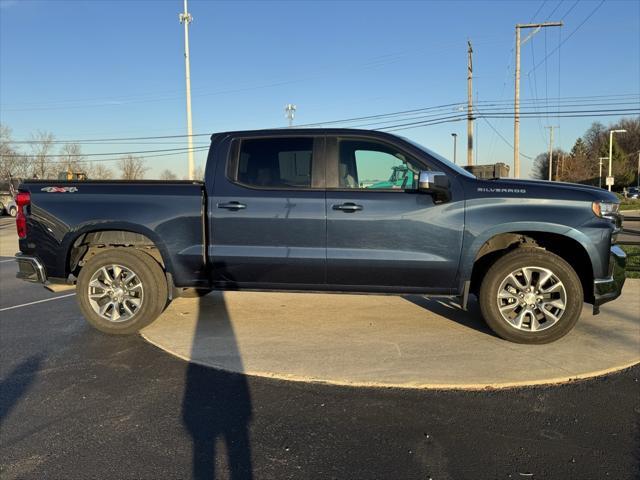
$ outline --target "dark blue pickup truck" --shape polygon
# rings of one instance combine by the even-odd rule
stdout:
[[[621,225],[617,198],[605,190],[572,184],[504,179],[480,180],[430,151],[406,139],[380,132],[344,129],[282,129],[213,134],[204,182],[26,181],[19,187],[17,224],[19,236],[18,277],[31,281],[76,283],[79,306],[88,321],[102,331],[120,335],[135,332],[152,322],[175,296],[203,294],[213,289],[240,290],[247,289],[364,292],[458,296],[464,309],[471,293],[477,296],[485,321],[500,337],[519,343],[547,343],[571,331],[587,301],[597,314],[598,306],[619,296],[624,282],[625,254],[614,244]],[[390,174],[400,169],[406,172],[401,182],[389,182]]]

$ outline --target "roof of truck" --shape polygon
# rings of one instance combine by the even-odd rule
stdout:
[[[219,136],[285,136],[298,135],[302,136],[307,135],[347,135],[368,136],[394,138],[399,138],[398,136],[390,133],[377,130],[373,130],[346,128],[314,128],[292,127],[288,128],[284,127],[283,128],[269,129],[244,130],[221,132],[212,134],[211,138]]]

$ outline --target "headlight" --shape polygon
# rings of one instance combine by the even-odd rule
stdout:
[[[610,218],[618,213],[619,209],[619,203],[607,202],[592,202],[592,210],[594,214],[598,217],[605,218]]]

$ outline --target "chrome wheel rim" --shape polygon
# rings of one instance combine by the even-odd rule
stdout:
[[[110,264],[102,267],[95,272],[90,280],[88,288],[88,296],[89,302],[94,312],[102,318],[110,322],[119,323],[127,321],[134,317],[139,311],[142,306],[144,298],[144,292],[142,284],[137,274],[129,268],[118,264]]]
[[[565,287],[561,280],[549,269],[533,266],[526,266],[511,272],[501,283],[498,289],[497,300],[498,309],[503,319],[512,327],[521,331],[536,332],[548,329],[557,323],[562,317],[566,310],[567,296]]]

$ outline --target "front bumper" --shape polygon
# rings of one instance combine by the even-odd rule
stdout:
[[[38,257],[26,255],[18,252],[15,256],[16,261],[18,264],[18,271],[15,277],[26,281],[46,284],[47,280],[46,270],[44,266],[38,258]]]
[[[619,246],[615,245],[610,248],[609,263],[609,277],[594,280],[594,313],[598,313],[599,306],[605,303],[613,300],[620,296],[626,277],[625,272],[626,262],[627,258],[625,252]]]

